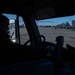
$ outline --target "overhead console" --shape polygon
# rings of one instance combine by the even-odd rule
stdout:
[[[52,5],[49,5],[44,8],[40,10],[35,12],[35,19],[38,20],[52,18],[61,17],[74,15],[75,13],[75,7],[74,9],[75,5],[75,1],[71,0],[72,1],[68,0],[70,1],[66,1],[59,3],[58,1],[58,3],[51,6]]]

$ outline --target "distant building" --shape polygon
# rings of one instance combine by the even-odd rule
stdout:
[[[61,23],[61,24],[56,25],[56,27],[63,27],[67,25],[65,23]]]
[[[10,20],[9,23],[9,29],[11,29],[15,27],[15,20]]]
[[[68,21],[67,23],[66,21],[66,25],[64,26],[69,27],[71,26]]]
[[[75,27],[75,20],[72,20],[72,27]]]

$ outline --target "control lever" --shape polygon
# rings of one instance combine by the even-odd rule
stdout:
[[[61,59],[62,49],[62,48],[64,41],[64,37],[63,36],[59,36],[57,37],[56,38],[56,43],[54,55],[53,58],[54,56],[53,60],[54,66],[55,64],[55,69],[57,69],[58,67],[58,69],[63,67],[64,64]]]

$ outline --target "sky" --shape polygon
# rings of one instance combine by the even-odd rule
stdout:
[[[75,15],[71,16],[56,18],[48,19],[36,21],[36,24],[39,25],[49,25],[53,26],[59,24],[69,22],[71,26],[72,24],[72,20],[75,20]],[[16,15],[6,14],[3,15],[7,16],[10,20],[11,18],[11,22],[13,22],[13,19],[16,19]],[[20,18],[20,24],[24,24],[24,23],[21,17]]]
[[[13,23],[14,21],[15,18],[16,20],[16,15],[7,14],[3,14],[6,16],[10,19],[10,23]],[[21,17],[20,18],[20,23],[21,25],[24,24],[24,23]]]
[[[37,21],[36,23],[39,25],[50,25],[54,26],[58,24],[69,22],[70,25],[72,25],[72,20],[75,20],[75,15],[71,16],[64,17],[56,18],[48,19]]]

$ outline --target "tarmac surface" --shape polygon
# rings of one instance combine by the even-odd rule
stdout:
[[[39,28],[40,34],[44,35],[46,37],[46,41],[52,42],[55,43],[55,40],[57,36],[64,36],[64,46],[65,48],[66,44],[70,44],[70,45],[75,47],[75,31],[69,29],[65,29],[57,28],[58,29],[51,28],[47,27],[49,28]]]
[[[55,40],[57,36],[64,36],[64,46],[65,48],[67,43],[68,44],[74,47],[75,47],[75,31],[74,31],[70,29],[66,29],[56,28],[58,29],[47,27],[38,27],[40,34],[45,36],[47,42],[48,41],[54,43],[56,43]],[[26,28],[20,28],[20,37],[21,41],[20,39],[22,45],[23,44],[27,41],[30,39],[29,38]],[[16,31],[13,29],[11,29],[11,33],[12,35],[13,31]],[[15,37],[15,34],[14,34],[12,39],[16,38]],[[15,33],[16,32],[14,32],[14,33]]]

